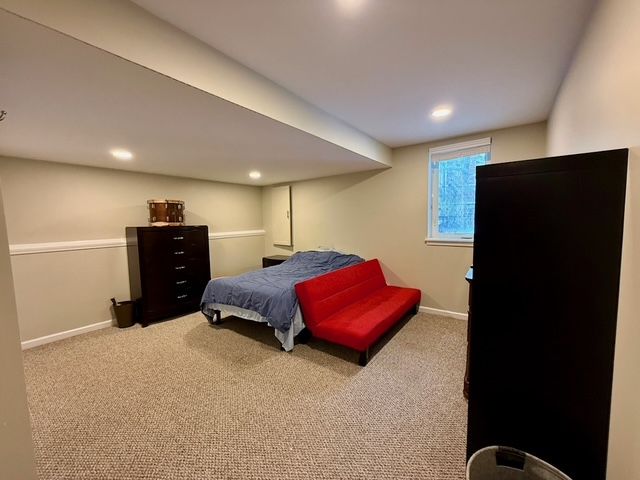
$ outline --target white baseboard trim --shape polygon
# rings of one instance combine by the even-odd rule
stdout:
[[[22,350],[25,350],[71,337],[97,330],[103,329],[112,326],[112,320],[109,320],[100,322],[85,326],[57,333],[21,342]]]
[[[428,307],[420,306],[419,309],[420,312],[443,316],[463,320],[467,320],[468,318],[467,314],[465,313],[456,312]]]
[[[107,328],[113,325],[113,320],[105,320],[107,321],[100,322],[77,328],[49,335],[21,342],[22,350],[26,350],[32,348],[64,339],[102,329]],[[467,320],[467,314],[428,307],[420,306],[419,311],[424,313],[428,313],[463,320]]]
[[[122,247],[127,247],[126,238],[112,238],[110,239],[102,239],[40,243],[14,244],[10,245],[10,256],[23,255],[86,250]],[[209,240],[262,236],[267,232],[263,229],[251,230],[220,232],[215,232],[209,233]]]

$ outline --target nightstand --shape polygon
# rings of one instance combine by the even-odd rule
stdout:
[[[271,256],[267,256],[262,258],[262,267],[265,268],[281,264],[282,263],[290,258],[290,256],[284,255],[275,255]]]

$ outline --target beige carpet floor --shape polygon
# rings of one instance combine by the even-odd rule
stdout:
[[[199,313],[144,328],[106,329],[26,351],[24,359],[38,469],[41,479],[412,479],[463,480],[466,425],[466,403],[461,395],[465,353],[465,322],[423,314],[413,317],[374,355],[367,368],[358,367],[356,353],[317,341],[297,346],[292,353],[282,352],[269,327],[231,317],[220,327],[210,327]]]

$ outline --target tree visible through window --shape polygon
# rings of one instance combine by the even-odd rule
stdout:
[[[432,240],[455,241],[472,241],[474,229],[476,167],[487,164],[490,159],[490,138],[477,141],[435,148],[430,150],[429,172],[430,178],[430,200],[429,211],[430,217],[428,238]]]

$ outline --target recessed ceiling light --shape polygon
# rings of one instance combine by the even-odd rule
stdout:
[[[364,4],[366,0],[335,0],[336,3],[343,12],[351,14],[357,12]]]
[[[133,153],[125,149],[111,149],[110,152],[112,156],[119,160],[123,160],[126,161],[131,160],[133,157]]]
[[[452,111],[452,108],[447,106],[440,106],[442,107],[437,107],[431,111],[431,116],[436,119],[440,119],[445,118],[451,115]]]
[[[258,179],[261,178],[261,173],[258,171],[251,171],[249,174],[250,178],[254,179]]]

